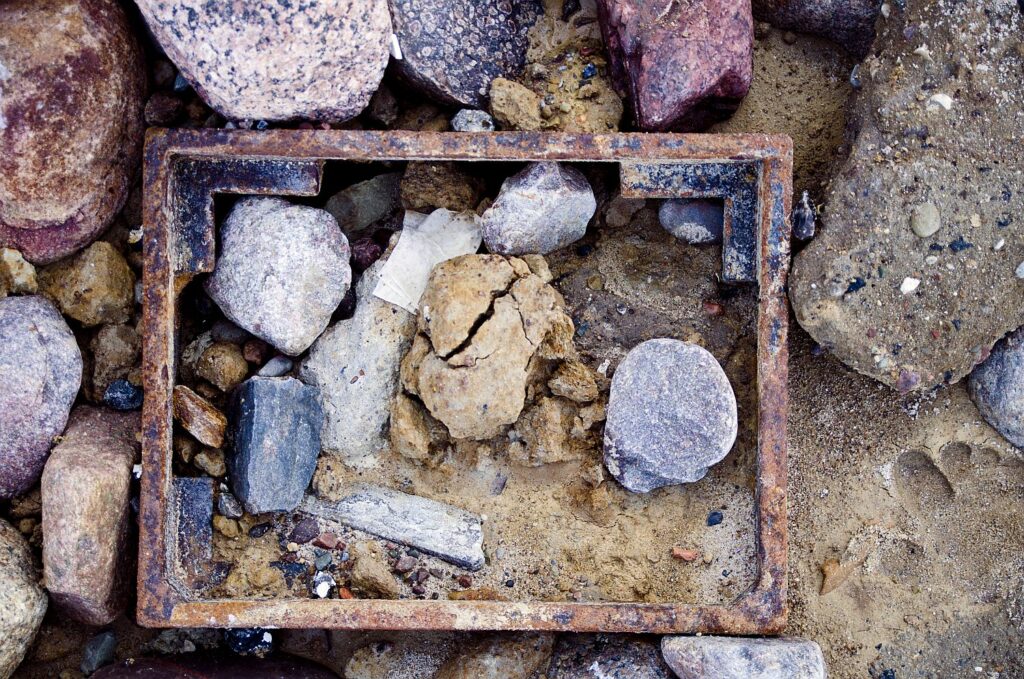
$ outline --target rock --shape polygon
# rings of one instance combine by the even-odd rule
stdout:
[[[210,329],[210,334],[213,341],[230,343],[239,345],[243,344],[251,338],[251,335],[245,330],[228,321],[222,319],[215,322]]]
[[[803,191],[801,198],[794,207],[791,215],[792,233],[793,238],[803,241],[809,240],[814,237],[816,230],[816,207],[809,197],[809,191]]]
[[[548,386],[553,394],[581,403],[588,403],[597,400],[599,394],[597,384],[594,375],[591,370],[578,361],[567,361],[559,366],[548,381]]]
[[[375,176],[370,179],[351,185],[335,194],[327,201],[324,209],[334,216],[344,233],[349,236],[368,227],[372,224],[393,214],[400,209],[400,186],[401,172],[392,172]]]
[[[12,525],[0,518],[0,677],[10,677],[21,662],[41,625],[47,606],[47,597],[39,582],[39,578],[28,543]]]
[[[154,37],[185,78],[212,108],[229,120],[262,120],[275,121],[299,119],[342,121],[356,116],[367,104],[381,80],[388,61],[388,39],[391,29],[386,0],[341,0],[327,4],[281,3],[264,0],[249,2],[244,13],[229,5],[192,0],[141,0],[137,3]]]
[[[758,20],[766,21],[779,28],[821,35],[837,43],[857,58],[863,58],[868,52],[875,35],[875,22],[878,15],[880,4],[874,0],[752,0],[753,14]]]
[[[650,131],[688,131],[702,129],[718,118],[727,117],[738,105],[749,89],[752,78],[753,21],[748,0],[708,0],[698,3],[651,3],[640,0],[597,0],[598,14],[610,58],[613,78],[620,92],[629,92],[638,128]]]
[[[111,664],[115,659],[115,653],[117,646],[117,637],[113,630],[106,630],[90,638],[83,648],[83,655],[80,667],[82,673],[88,676],[92,674],[102,667]]]
[[[169,93],[163,92],[154,92],[146,102],[144,109],[144,119],[147,126],[169,127],[174,125],[181,116],[184,110],[184,105],[181,99]]]
[[[98,241],[76,256],[52,265],[41,271],[39,278],[40,291],[52,299],[64,314],[78,321],[84,326],[89,327],[104,324],[125,323],[130,319],[134,304],[135,277],[124,258],[112,245],[103,241]]]
[[[218,448],[224,444],[224,436],[227,425],[227,417],[209,402],[184,385],[176,385],[173,392],[173,407],[174,419],[178,421],[187,432],[200,442],[210,447]]]
[[[1024,448],[1024,327],[1013,332],[996,344],[988,358],[974,369],[969,378],[968,385],[970,395],[985,420],[1017,448]]]
[[[660,223],[664,229],[680,240],[695,245],[720,244],[722,240],[724,218],[722,201],[703,199],[669,199],[662,202],[658,214]]]
[[[237,519],[242,517],[244,513],[243,507],[236,497],[229,492],[222,491],[218,494],[217,503],[218,512],[223,516],[232,519]]]
[[[543,128],[543,119],[541,115],[541,98],[535,93],[517,82],[498,77],[491,83],[490,94],[490,110],[496,120],[506,129],[528,131],[537,131]]]
[[[401,198],[405,209],[429,212],[436,208],[444,208],[457,212],[462,212],[474,210],[482,198],[484,186],[479,176],[472,175],[455,163],[449,162],[409,162],[401,181]]]
[[[941,227],[941,219],[939,211],[935,204],[931,202],[925,202],[913,208],[910,219],[911,228],[916,235],[922,238],[928,238],[936,233]]]
[[[46,264],[71,254],[95,239],[110,223],[123,206],[140,159],[144,125],[142,115],[146,70],[142,53],[123,10],[115,0],[84,2],[77,0],[17,0],[0,6],[0,25],[4,25],[4,39],[0,46],[0,83],[4,94],[0,100],[0,239],[0,245],[18,248],[29,261]]]
[[[219,255],[214,273],[206,280],[205,288],[210,297],[233,322],[289,355],[297,355],[306,350],[325,329],[351,283],[350,253],[347,239],[329,212],[310,207],[294,205],[277,198],[249,197],[237,202],[221,228]]]
[[[54,437],[62,432],[82,379],[82,357],[74,337],[61,315],[47,299],[38,296],[0,298],[0,301],[0,399],[0,499],[7,499],[24,493],[38,480]]]
[[[599,438],[588,430],[593,422],[585,425],[578,417],[579,410],[577,406],[562,398],[543,397],[533,406],[524,411],[515,428],[520,442],[514,442],[508,449],[508,458],[517,463],[531,466],[579,460],[584,459],[588,452],[595,449]]]
[[[141,338],[135,328],[126,324],[101,326],[90,343],[93,359],[92,383],[89,391],[94,401],[102,400],[110,384],[115,380],[127,378],[134,367],[138,365],[141,354]]]
[[[195,455],[192,462],[194,466],[212,477],[222,477],[226,475],[227,471],[225,456],[222,450],[214,448],[209,448],[201,451]]]
[[[451,127],[453,131],[462,132],[491,132],[495,130],[495,126],[494,119],[484,111],[472,109],[462,109],[456,113],[451,122]]]
[[[324,415],[322,441],[323,449],[351,460],[370,455],[384,445],[384,432],[389,416],[389,405],[398,387],[400,361],[415,331],[415,316],[372,295],[385,260],[380,260],[364,273],[357,286],[357,307],[352,319],[340,321],[327,330],[314,345],[300,367],[299,376],[304,382],[319,388]]]
[[[547,679],[673,679],[674,675],[662,659],[658,644],[647,638],[628,635],[613,635],[609,634],[587,635],[566,634],[560,636],[555,646],[554,654],[548,670]]]
[[[494,204],[482,214],[484,240],[491,253],[517,255],[531,253],[547,254],[571,244],[584,236],[589,222],[596,210],[596,201],[593,191],[583,174],[571,167],[552,162],[532,163],[517,174],[505,180]]]
[[[616,369],[612,380],[604,438],[604,460],[609,472],[627,489],[634,492],[646,492],[664,486],[697,481],[707,473],[709,467],[724,458],[731,449],[737,435],[737,404],[731,385],[722,368],[711,354],[699,346],[671,339],[654,339],[642,343],[631,350]]]
[[[144,393],[142,389],[125,379],[116,379],[110,383],[102,398],[103,404],[118,411],[131,411],[141,409],[144,399]]]
[[[324,416],[317,397],[317,390],[291,377],[273,378],[253,377],[242,384],[233,394],[231,407],[232,423],[230,439],[232,454],[230,461],[232,491],[250,514],[290,511],[297,507],[312,477],[320,450],[320,437]]]
[[[383,255],[384,249],[373,237],[368,236],[358,239],[352,243],[352,253],[351,260],[353,268],[357,271],[361,272],[367,269]],[[345,301],[344,299],[341,308],[345,307]]]
[[[197,376],[208,381],[224,392],[229,392],[241,383],[248,375],[249,366],[238,345],[227,342],[215,342],[204,351],[197,362],[196,371]]]
[[[552,634],[518,633],[486,636],[468,644],[458,653],[452,656],[435,674],[434,679],[530,679],[545,668],[551,656],[554,639]]]
[[[406,545],[471,570],[477,570],[484,565],[482,518],[465,510],[421,497],[376,486],[358,485],[336,502],[326,502],[308,495],[302,504],[302,510],[312,515],[338,522],[391,541]]]
[[[815,642],[792,638],[771,638],[767,639],[706,636],[665,636],[662,641],[662,651],[664,659],[680,679],[698,679],[711,676],[724,678],[765,679],[780,679],[794,677],[805,679],[824,679],[827,675],[824,659],[820,648]]]
[[[31,263],[27,262],[19,251],[11,248],[0,248],[0,298],[9,294],[36,294],[38,287],[35,267]]]
[[[274,357],[263,366],[257,373],[258,376],[265,377],[279,377],[284,375],[291,371],[293,367],[293,361],[286,357],[278,355]]]
[[[1013,270],[1024,257],[1024,240],[1008,238],[1024,206],[1024,193],[1013,189],[1024,166],[1024,158],[1012,157],[997,165],[964,160],[998,157],[1024,135],[1024,119],[974,105],[998,92],[1008,100],[1024,98],[1024,80],[1008,75],[1011,69],[1024,68],[1023,23],[1020,9],[1011,1],[983,7],[975,3],[948,7],[923,0],[909,0],[903,10],[894,4],[889,20],[881,22],[869,68],[861,68],[862,87],[851,112],[851,129],[856,132],[850,153],[830,185],[826,200],[827,223],[813,242],[795,257],[789,291],[796,318],[810,335],[849,366],[901,391],[924,390],[963,378],[998,339],[1024,323],[1024,296]],[[907,225],[917,205],[930,202],[937,208],[943,226],[929,238],[921,238]],[[971,69],[946,69],[949,57],[972,54]],[[909,277],[923,281],[913,295],[900,294],[901,281]],[[938,93],[949,97],[949,110],[933,99]],[[930,60],[915,51],[923,44],[930,50]],[[993,245],[1005,238],[1006,246],[996,251]]]
[[[244,657],[191,652],[165,657],[133,658],[103,668],[92,675],[91,679],[233,679],[241,677],[248,679],[281,679],[295,677],[306,679],[338,679],[334,673],[316,663],[279,654],[268,658]]]
[[[442,104],[482,108],[491,82],[495,77],[514,77],[524,68],[527,43],[527,31],[544,11],[542,0],[521,0],[511,3],[498,0],[458,0],[454,3],[435,0],[391,0],[392,24],[402,56],[394,62],[399,74],[413,86]]]
[[[363,542],[353,545],[350,549],[354,562],[351,574],[351,584],[353,589],[374,598],[389,599],[398,599],[401,588],[385,562],[383,553],[379,545],[373,542]]]
[[[55,606],[63,613],[84,624],[98,626],[110,623],[127,608],[133,577],[134,549],[129,539],[132,470],[139,447],[140,419],[138,414],[125,414],[81,405],[72,412],[67,429],[46,464],[42,478],[43,556],[45,583]]]

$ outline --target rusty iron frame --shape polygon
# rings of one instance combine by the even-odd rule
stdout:
[[[301,131],[150,130],[146,142],[144,178],[144,361],[143,456],[137,618],[141,625],[160,627],[258,627],[450,630],[520,630],[732,634],[780,634],[787,619],[786,436],[788,371],[786,281],[789,263],[792,144],[788,136],[758,135],[642,134],[588,135],[529,133],[434,133],[319,130]],[[214,261],[213,193],[316,195],[326,160],[586,161],[619,163],[623,195],[650,198],[715,195],[715,190],[687,177],[698,166],[745,167],[754,188],[750,232],[744,241],[726,201],[726,253],[733,240],[754,257],[743,264],[723,257],[723,279],[758,283],[757,365],[758,425],[755,503],[756,576],[750,589],[729,604],[521,602],[420,600],[208,599],[196,594],[173,573],[172,561],[177,543],[172,470],[172,392],[175,382],[177,296],[194,275],[212,270]],[[732,190],[726,181],[718,191]]]

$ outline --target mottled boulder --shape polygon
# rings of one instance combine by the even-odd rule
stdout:
[[[42,478],[43,556],[45,583],[55,605],[65,614],[87,625],[100,626],[112,622],[127,606],[133,576],[134,550],[129,540],[131,474],[139,444],[140,422],[138,414],[120,413],[81,405],[71,415],[67,429],[47,461]]]
[[[798,677],[802,679],[825,679],[827,675],[824,659],[820,647],[812,641],[790,638],[770,638],[766,639],[705,636],[669,636],[662,639],[662,652],[665,660],[680,679],[703,679],[708,676],[726,679],[786,679]]]
[[[324,414],[319,404],[316,390],[291,377],[270,378],[254,376],[239,386],[232,396],[229,442],[232,453],[229,464],[232,490],[250,514],[290,511],[297,507],[312,477],[320,450],[320,437]]]
[[[41,473],[53,439],[63,431],[72,404],[81,384],[83,364],[80,350],[70,329],[55,307],[43,297],[30,296],[0,298],[0,395],[0,500],[24,493],[35,483]]]
[[[39,582],[39,576],[28,544],[19,532],[7,522],[0,518],[0,677],[10,677],[23,659],[41,624],[47,607],[47,597]]]
[[[1024,68],[1024,20],[1016,2],[939,4],[924,0],[908,0],[904,9],[893,2],[890,18],[880,24],[874,54],[858,72],[862,86],[850,115],[855,135],[850,154],[829,187],[819,236],[795,257],[789,292],[797,320],[815,340],[853,368],[904,392],[962,379],[1000,337],[1024,324],[1024,283],[1013,272],[1024,258],[1024,239],[1013,236],[1024,207],[1024,193],[1018,189],[1024,156],[1004,153],[1024,136],[1024,117],[1007,115],[993,102],[1024,100],[1024,80],[1017,76]],[[914,231],[915,217],[928,202],[937,208],[940,227],[924,238]],[[949,67],[956,55],[970,55],[968,67]]]
[[[779,28],[818,35],[828,38],[839,44],[854,56],[860,58],[864,57],[869,50],[875,35],[875,24],[881,3],[876,0],[752,0],[753,15],[759,20],[768,22]]]
[[[649,638],[630,635],[618,635],[600,634],[595,635],[567,634],[559,637],[547,674],[547,679],[673,679],[675,675],[664,662],[657,642]]]
[[[114,0],[14,0],[0,4],[0,23],[4,28],[0,41],[0,245],[18,248],[31,262],[46,263],[64,257],[92,241],[109,224],[125,202],[132,176],[139,162],[144,125],[142,115],[145,78],[143,55],[119,3]]]
[[[634,492],[646,492],[663,486],[697,481],[705,475],[710,467],[728,454],[737,436],[737,407],[734,393],[727,377],[714,356],[699,346],[672,339],[653,339],[634,347],[617,367],[612,380],[604,439],[604,461],[609,471],[624,487]]]
[[[722,242],[724,217],[722,201],[702,199],[670,199],[662,202],[659,208],[659,221],[663,228],[677,238],[691,244],[702,245]]]
[[[596,200],[592,189],[583,174],[574,168],[554,162],[532,163],[520,172],[505,180],[494,203],[482,216],[484,240],[491,253],[508,255],[547,254],[573,243],[585,235],[587,226],[596,211]]]
[[[351,283],[350,252],[348,241],[332,215],[324,210],[291,204],[281,199],[253,197],[239,200],[221,228],[219,254],[214,272],[206,281],[205,288],[210,297],[234,323],[289,355],[297,355],[306,350],[328,325],[331,315],[341,302]]]
[[[988,358],[973,370],[968,381],[969,393],[985,420],[1015,446],[1024,449],[1024,327],[1013,332],[997,344]]]
[[[339,0],[328,3],[282,3],[269,0],[249,0],[243,10],[231,3],[212,3],[201,0],[138,0],[139,7],[157,41],[182,74],[210,106],[230,120],[274,120],[307,119],[342,121],[354,117],[366,106],[382,78],[388,59],[388,40],[391,28],[386,0]]]
[[[518,0],[514,2],[499,0],[390,0],[393,28],[403,57],[395,63],[402,77],[425,94],[444,104],[482,108],[491,82],[496,77],[514,77],[523,70],[528,43],[527,32],[544,10],[542,0]]]
[[[51,265],[42,271],[39,278],[40,291],[53,300],[65,315],[78,321],[84,326],[89,327],[102,324],[123,323],[130,319],[134,304],[135,275],[120,252],[107,242],[99,241],[91,245],[82,252],[68,259]]]
[[[706,0],[690,3],[661,0],[652,3],[642,0],[598,0],[597,4],[602,30],[610,57],[613,79],[621,93],[628,93],[637,125],[644,130],[660,131],[671,130],[686,131],[702,129],[716,120],[730,115],[748,91],[752,77],[753,22],[749,0]]]
[[[433,679],[530,679],[545,668],[551,656],[555,635],[531,633],[511,633],[486,636],[468,644],[441,666]]]

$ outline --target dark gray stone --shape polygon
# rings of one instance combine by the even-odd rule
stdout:
[[[732,637],[698,636],[669,636],[662,639],[662,652],[665,660],[680,679],[703,679],[710,677],[721,679],[825,679],[827,675],[824,659],[820,648],[815,642],[793,638],[771,638],[767,639]]]
[[[626,488],[634,492],[646,492],[664,486],[697,481],[730,451],[737,435],[737,407],[734,393],[727,377],[714,356],[699,346],[672,339],[654,339],[642,343],[631,350],[616,369],[612,380],[604,438],[604,462],[611,474]]]
[[[495,123],[491,115],[484,111],[472,109],[462,109],[451,119],[451,126],[452,130],[460,132],[490,132],[495,130]]]
[[[499,77],[515,78],[524,68],[528,30],[543,13],[543,1],[537,0],[390,0],[392,24],[402,55],[395,63],[400,74],[411,84],[425,94],[444,104],[482,108],[492,79]]]
[[[227,491],[222,491],[218,494],[217,503],[218,512],[223,516],[234,519],[240,518],[244,515],[244,510],[241,504],[236,497]]]
[[[41,296],[0,298],[0,432],[0,501],[26,492],[39,478],[54,437],[62,433],[82,378],[82,357],[72,332],[53,304]]]
[[[83,674],[90,675],[102,667],[108,665],[114,661],[117,644],[116,634],[111,630],[106,630],[94,636],[87,641],[84,647],[80,669]]]
[[[881,4],[878,0],[752,0],[753,15],[759,20],[766,21],[779,28],[821,35],[834,41],[858,58],[863,58],[869,50],[875,35],[875,24]]]
[[[253,377],[240,385],[233,395],[230,412],[229,442],[233,452],[229,462],[232,490],[250,514],[289,511],[298,506],[312,477],[320,450],[320,434],[324,415],[318,400],[317,390],[291,377],[276,378]]]
[[[719,200],[701,199],[670,199],[664,201],[659,208],[659,223],[673,236],[688,243],[699,245],[721,243],[723,235],[723,202]]]
[[[1024,448],[1024,328],[1019,328],[995,345],[989,357],[974,369],[969,378],[968,385],[970,395],[986,421],[1016,447]]]
[[[379,175],[347,187],[333,195],[323,208],[334,216],[342,230],[349,236],[395,213],[401,208],[400,193],[401,172],[393,172]]]
[[[484,240],[490,252],[504,255],[547,254],[571,244],[584,236],[589,222],[596,210],[596,202],[593,191],[586,178],[576,169],[554,162],[542,162],[531,164],[519,173],[505,180],[495,202],[481,217]]]
[[[583,635],[569,634],[559,637],[546,677],[550,679],[673,679],[674,675],[662,658],[656,639],[631,635]]]

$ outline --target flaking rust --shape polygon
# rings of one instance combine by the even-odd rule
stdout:
[[[786,620],[787,346],[788,310],[785,293],[790,254],[792,149],[789,137],[761,135],[474,133],[440,133],[308,130],[242,131],[211,130],[149,130],[144,175],[144,355],[143,460],[138,585],[138,621],[152,627],[260,627],[455,630],[527,630],[636,633],[773,634],[783,631]],[[212,197],[218,193],[270,195],[317,195],[325,160],[577,161],[619,163],[623,196],[649,198],[708,197],[725,201],[722,281],[759,285],[757,369],[758,419],[755,520],[756,576],[752,587],[728,606],[673,603],[607,603],[320,599],[212,599],[203,593],[220,575],[215,564],[196,570],[194,560],[207,554],[206,510],[181,517],[181,480],[172,475],[172,394],[175,384],[176,297],[189,279],[213,268],[216,244]]]

